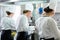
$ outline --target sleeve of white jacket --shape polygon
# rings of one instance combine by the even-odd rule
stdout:
[[[2,31],[2,24],[3,20],[1,20],[0,27]]]
[[[12,29],[16,30],[16,25],[14,20],[12,18],[11,23],[12,24],[10,24],[12,28]]]
[[[3,22],[4,18],[2,18],[1,20],[0,27],[2,31],[3,26]]]
[[[58,29],[56,21],[53,19],[49,19],[48,22],[49,25],[47,26],[50,26],[51,29],[56,37],[56,38],[60,38],[60,36],[59,29]]]
[[[35,29],[30,28],[35,26],[29,26],[28,19],[24,17],[25,18],[21,18],[21,21],[25,30],[28,31],[33,31]]]
[[[39,21],[38,23],[39,20],[40,19],[36,20],[35,25],[36,25],[35,28],[38,32],[40,30],[39,25]]]

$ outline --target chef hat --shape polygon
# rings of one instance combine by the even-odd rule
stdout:
[[[15,13],[15,8],[10,6],[6,8],[6,11],[13,13]]]
[[[14,14],[14,11],[10,10],[6,10],[6,12],[9,12]]]

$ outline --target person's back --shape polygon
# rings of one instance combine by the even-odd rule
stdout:
[[[2,30],[6,29],[4,30],[11,29],[12,30],[15,25],[13,24],[15,23],[13,19],[9,17],[5,17],[3,18],[2,19]]]
[[[36,22],[36,25],[39,32],[40,37],[43,38],[47,38],[45,39],[50,38],[55,38],[55,39],[59,38],[59,33],[57,25],[54,19],[50,17],[43,17],[39,18]]]
[[[38,33],[41,37],[44,37],[44,35],[45,34],[44,31],[47,31],[47,29],[46,28],[47,28],[47,20],[46,17],[41,17],[35,22],[37,27],[36,27],[38,30],[39,33]],[[43,29],[46,29],[46,30]],[[45,28],[46,27],[46,28]]]

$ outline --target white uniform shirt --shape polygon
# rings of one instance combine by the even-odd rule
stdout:
[[[7,30],[11,29],[12,30],[16,30],[15,25],[15,24],[14,20],[10,17],[4,17],[3,19],[2,17],[1,24],[2,30]]]
[[[28,18],[24,15],[22,15],[19,22],[19,26],[17,28],[17,32],[20,32],[25,31],[29,32],[29,34],[33,32],[33,29],[30,28],[34,26],[29,26]]]
[[[26,31],[27,31],[28,27],[29,26],[27,17],[24,15],[22,15],[20,19],[18,29],[17,27],[17,32]]]
[[[58,28],[56,23],[54,19],[50,17],[43,17],[39,18],[35,23],[36,23],[36,29],[38,30],[40,37],[49,38],[55,37],[54,38],[56,39],[60,37]]]

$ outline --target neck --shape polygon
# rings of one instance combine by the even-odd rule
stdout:
[[[28,15],[26,13],[25,15],[28,17]]]
[[[50,13],[46,13],[46,15],[44,16],[50,17],[51,16]]]
[[[43,16],[50,17],[50,15],[49,15],[45,15]]]
[[[12,17],[10,14],[8,17]]]

